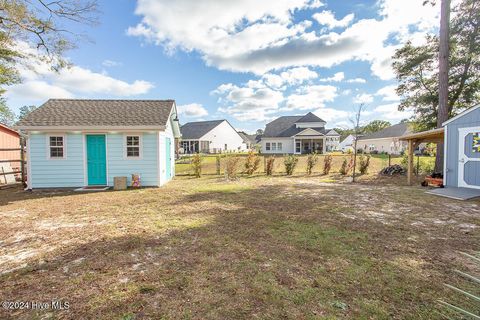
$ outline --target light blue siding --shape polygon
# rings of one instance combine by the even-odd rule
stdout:
[[[30,149],[26,159],[30,162],[31,174],[31,188],[38,188],[73,187],[79,187],[84,185],[83,138],[83,134],[59,134],[65,136],[65,142],[66,150],[65,159],[49,159],[49,153],[47,141],[48,134],[31,134],[29,140]]]
[[[146,133],[140,134],[142,137],[142,154],[140,159],[130,159],[126,158],[124,149],[125,147],[124,138],[125,136],[122,132],[117,134],[107,134],[107,155],[108,177],[108,184],[113,186],[113,180],[115,176],[126,176],[130,186],[131,181],[131,175],[136,173],[140,174],[141,182],[141,186],[158,186],[159,182],[158,167],[158,133]]]
[[[480,108],[478,108],[470,112],[446,125],[447,133],[447,142],[446,171],[447,169],[446,178],[446,186],[458,187],[458,175],[459,153],[459,129],[463,128],[480,126]],[[478,167],[465,166],[465,175],[469,176],[475,177],[480,176],[480,172],[478,172]]]

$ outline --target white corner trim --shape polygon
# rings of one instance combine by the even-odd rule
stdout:
[[[31,167],[32,161],[31,162],[30,141],[30,135],[27,135],[27,142],[26,140],[27,146],[27,158],[28,156],[27,163],[27,186],[29,190],[33,189],[32,176],[32,171]]]
[[[447,147],[448,135],[448,131],[447,127],[444,127],[444,144],[443,149],[444,147],[443,153],[444,151],[443,168],[443,173],[444,185],[447,185]]]

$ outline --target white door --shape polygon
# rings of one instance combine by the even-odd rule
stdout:
[[[459,129],[459,154],[458,177],[458,183],[459,187],[463,187],[480,189],[480,127],[472,127],[468,128],[463,128]]]

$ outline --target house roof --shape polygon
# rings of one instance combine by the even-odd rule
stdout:
[[[340,136],[340,134],[333,129],[328,130],[327,128],[327,134],[325,135],[332,136]]]
[[[411,132],[410,127],[409,129],[410,124],[408,123],[401,123],[394,125],[373,133],[364,135],[364,136],[358,138],[359,141],[362,140],[378,139],[394,137],[400,137]]]
[[[40,107],[30,113],[23,119],[18,122],[16,126],[20,128],[37,127],[143,127],[141,126],[150,127],[165,126],[169,119],[170,114],[175,105],[175,100],[108,100],[74,99],[50,99]]]
[[[299,122],[325,122],[313,114],[310,113],[304,116],[283,116],[276,119],[266,125],[265,131],[263,137],[291,137],[305,130],[307,128],[298,128],[294,125]],[[310,127],[322,134],[325,134],[325,127]],[[313,121],[306,121],[301,119],[309,119]]]
[[[443,122],[442,126],[444,126],[458,119],[475,110],[478,108],[480,108],[480,104],[477,105],[472,107],[465,110],[459,114],[448,120],[444,122]]]
[[[185,124],[181,127],[182,139],[200,139],[200,138],[226,120],[212,120],[210,121],[206,121],[190,122]]]
[[[1,123],[0,124],[0,128],[5,130],[6,131],[7,131],[14,135],[19,136],[19,133],[15,130],[9,127],[8,126]]]
[[[256,141],[256,135],[250,135],[242,131],[238,131],[238,133],[242,138],[245,143],[255,143]]]
[[[309,112],[304,116],[297,120],[296,122],[300,123],[317,122],[326,122],[311,112]]]

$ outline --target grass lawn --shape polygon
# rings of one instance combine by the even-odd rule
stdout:
[[[479,250],[480,201],[463,202],[426,195],[421,188],[404,186],[405,178],[395,179],[365,178],[355,185],[330,177],[298,175],[294,177],[252,177],[229,183],[216,175],[201,178],[179,177],[164,187],[116,192],[80,193],[65,191],[47,191],[28,193],[14,189],[0,190],[0,301],[67,301],[71,307],[67,311],[38,310],[0,311],[0,319],[300,319],[436,319],[436,298],[459,302],[457,295],[444,287],[443,282],[462,283],[451,270],[455,268],[467,271],[472,268],[457,251]]]

